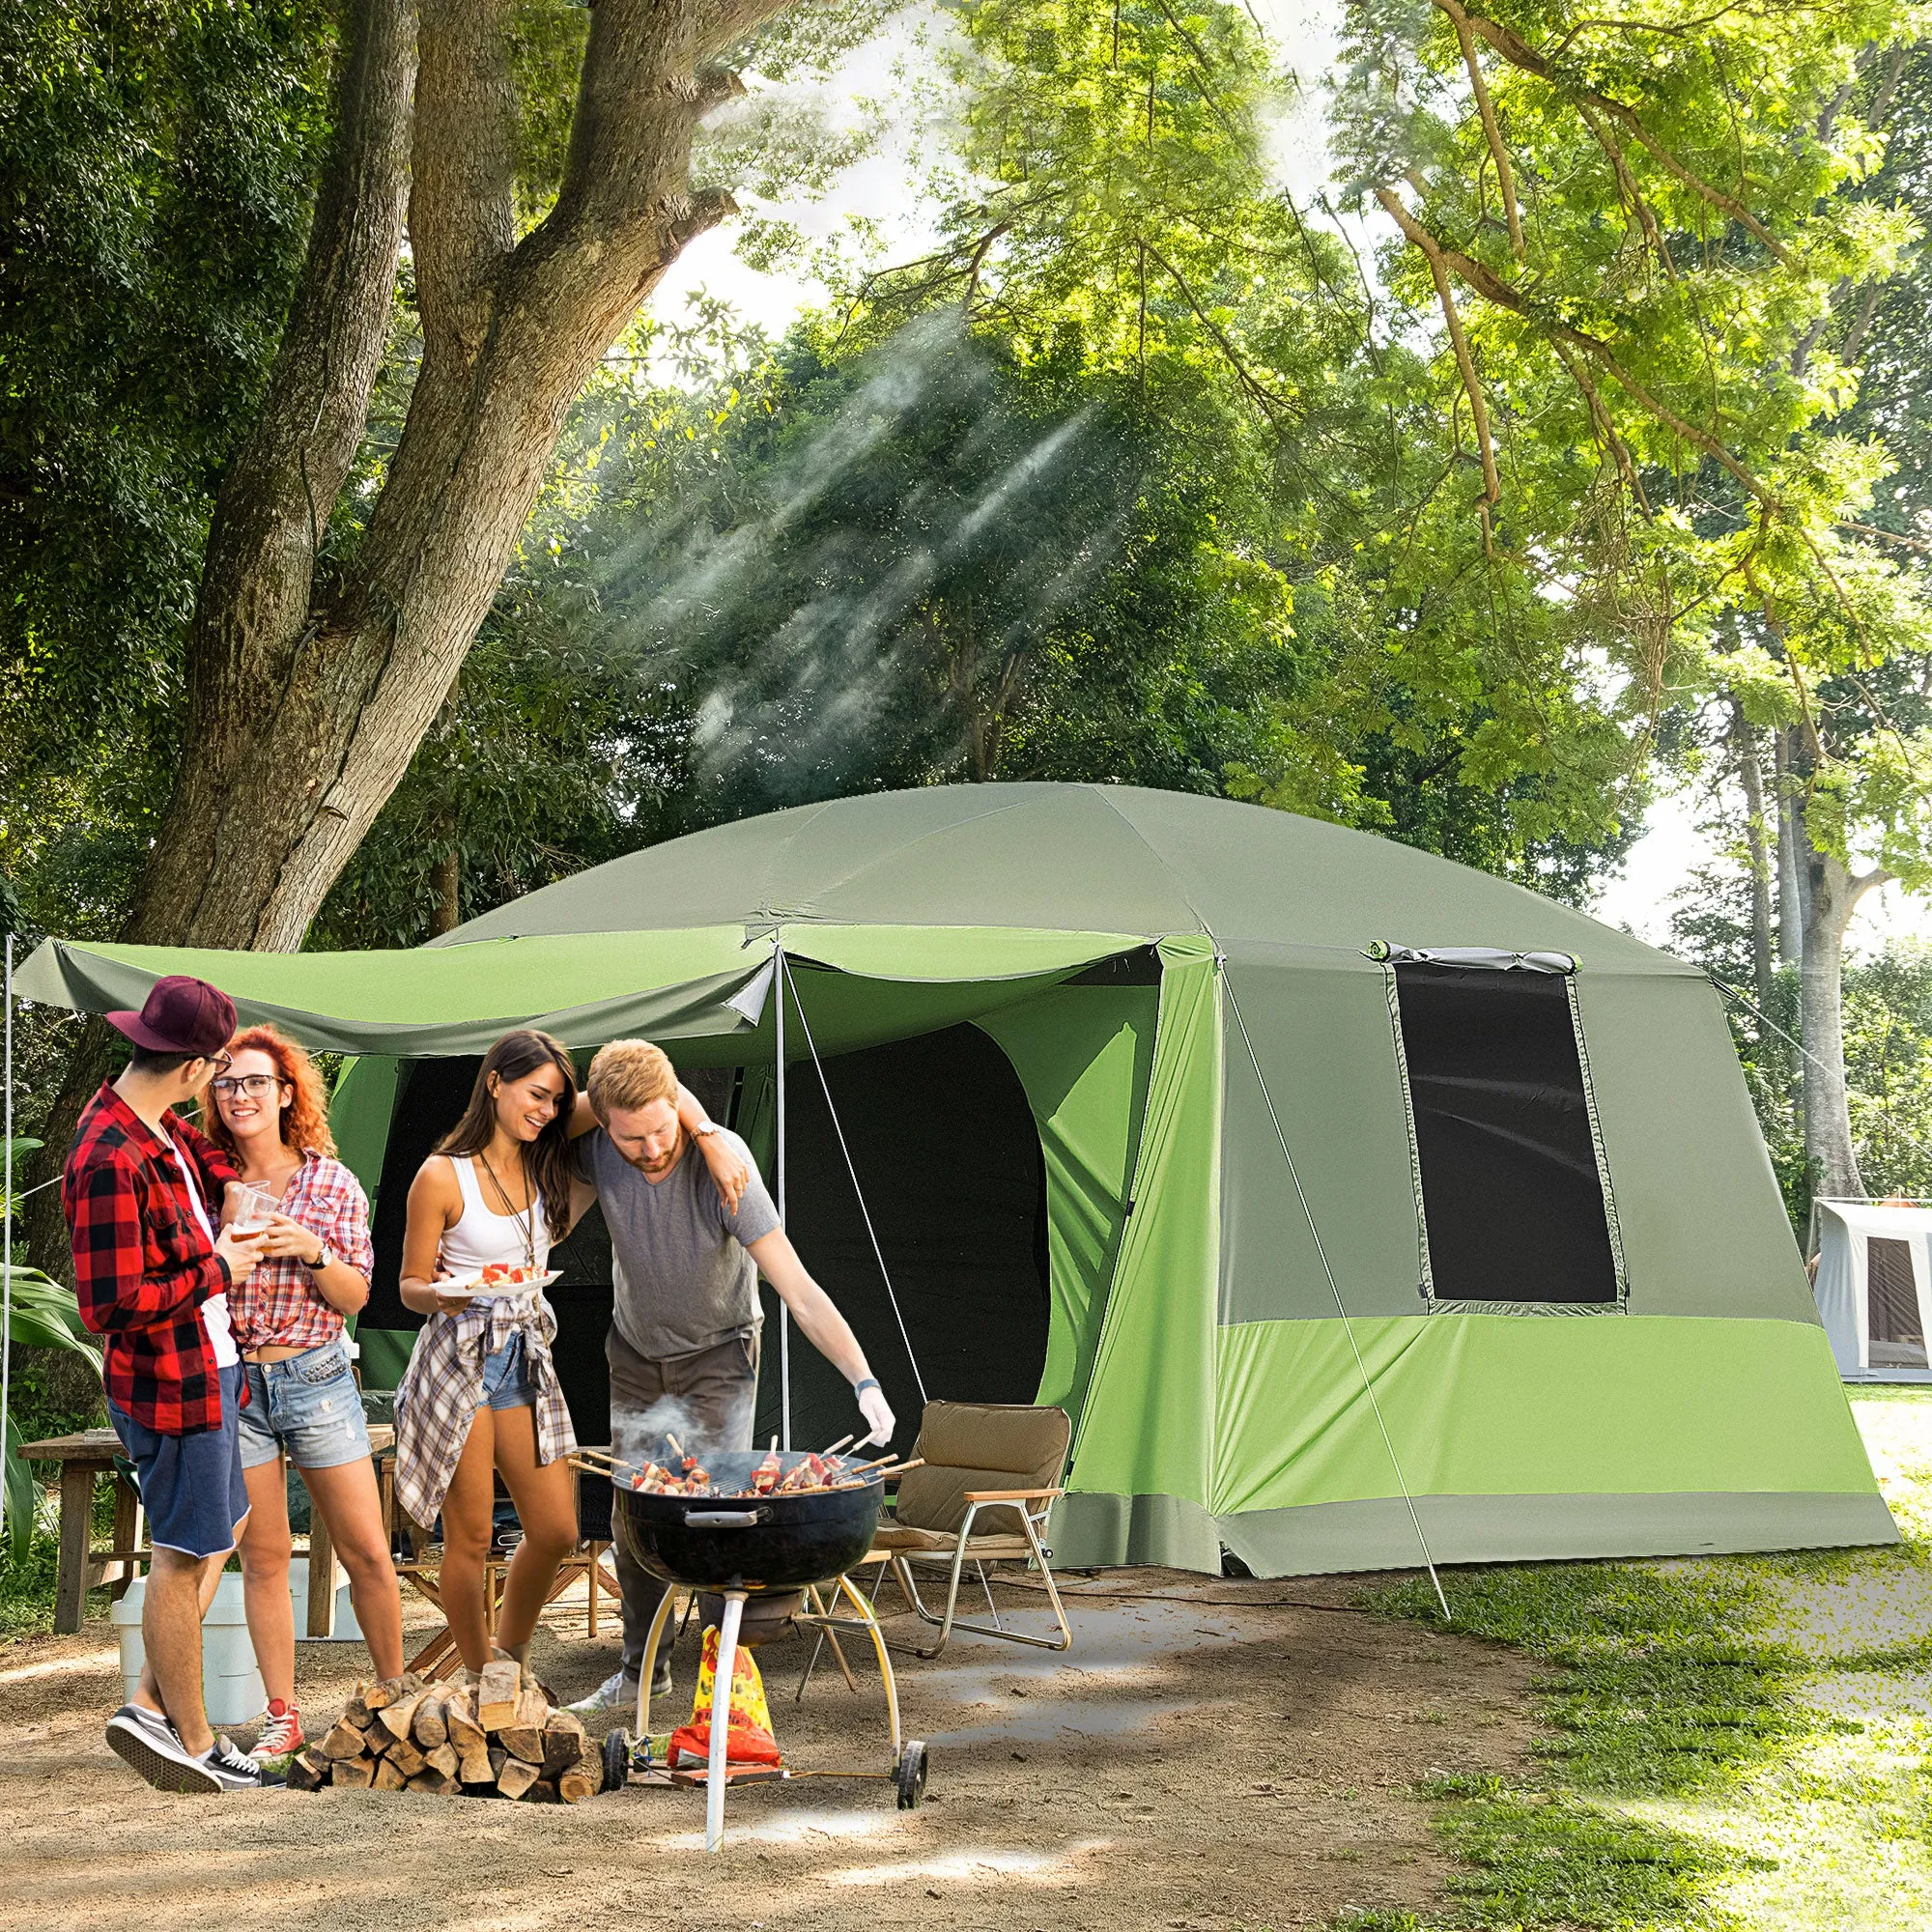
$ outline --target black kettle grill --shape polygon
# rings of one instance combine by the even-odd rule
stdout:
[[[921,1740],[902,1741],[895,1676],[886,1643],[870,1604],[846,1575],[871,1548],[884,1499],[884,1480],[802,1492],[702,1496],[632,1489],[619,1473],[614,1483],[614,1529],[637,1563],[667,1583],[723,1597],[710,1760],[705,1773],[674,1771],[652,1760],[649,1726],[650,1690],[658,1649],[672,1609],[675,1593],[667,1591],[651,1628],[641,1662],[636,1735],[614,1732],[605,1741],[606,1782],[612,1787],[634,1777],[647,1783],[705,1783],[707,1850],[722,1843],[724,1795],[729,1781],[810,1776],[883,1777],[895,1783],[900,1809],[917,1807],[924,1792],[928,1749]],[[870,1637],[879,1663],[890,1718],[894,1758],[887,1771],[732,1772],[726,1766],[727,1726],[723,1720],[738,1644],[766,1641],[793,1623]],[[752,1490],[753,1471],[769,1460],[759,1452],[722,1452],[704,1459],[714,1490]],[[845,1596],[854,1615],[833,1615],[824,1599]],[[781,1478],[808,1460],[802,1453],[780,1457]]]

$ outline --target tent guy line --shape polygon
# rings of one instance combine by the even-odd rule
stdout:
[[[892,1278],[884,1257],[838,1114],[834,1104],[825,1068],[814,1042],[803,1001],[798,996],[789,964],[781,951],[779,956],[781,975],[798,1007],[799,1017],[814,1065],[827,1107],[872,1250],[882,1276],[923,1406],[930,1400]]]
[[[1804,1047],[1803,1043],[1773,1021],[1740,992],[1713,973],[1709,977],[1718,987],[1823,1071],[1831,1070],[1823,1061]],[[1897,1120],[1884,1103],[1862,1090],[1852,1087],[1847,1081],[1847,1088],[1881,1114],[1888,1123],[1922,1154],[1932,1157],[1932,1151]]]
[[[1217,953],[1216,962],[1228,1006],[1236,1020],[1319,1256],[1400,1488],[1446,1624],[1454,1622],[1402,1464],[1391,1436],[1311,1208],[1235,994],[1225,956]]]

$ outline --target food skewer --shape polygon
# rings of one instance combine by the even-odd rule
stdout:
[[[853,1442],[856,1431],[840,1437],[826,1449],[817,1452],[821,1461],[827,1461]]]

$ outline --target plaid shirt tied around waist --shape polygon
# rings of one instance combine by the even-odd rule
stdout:
[[[243,1282],[230,1291],[230,1314],[239,1347],[245,1350],[270,1347],[311,1349],[330,1343],[342,1332],[345,1318],[323,1297],[314,1273],[294,1257],[265,1258]],[[354,1174],[340,1161],[304,1149],[300,1165],[284,1194],[279,1209],[324,1239],[334,1258],[370,1279],[374,1264],[367,1198]]]
[[[221,1385],[200,1304],[229,1288],[228,1272],[193,1215],[176,1153],[107,1084],[84,1109],[63,1172],[63,1205],[71,1234],[79,1313],[88,1329],[103,1338],[103,1372],[108,1397],[123,1412],[159,1434],[184,1436],[222,1426]],[[218,1215],[225,1186],[239,1177],[228,1156],[171,1111],[162,1117],[166,1132],[197,1168],[197,1179],[211,1215]]]
[[[520,1331],[524,1335],[526,1369],[535,1391],[534,1419],[538,1463],[547,1464],[574,1452],[578,1445],[551,1352],[557,1326],[555,1313],[540,1293],[533,1296],[499,1296],[471,1306],[455,1315],[432,1314],[420,1333],[395,1397],[396,1499],[408,1516],[419,1525],[430,1526],[439,1513],[481,1401],[485,1361]]]

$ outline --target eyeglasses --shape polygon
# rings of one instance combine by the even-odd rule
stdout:
[[[247,1076],[215,1078],[211,1084],[213,1092],[219,1097],[232,1097],[242,1094],[256,1099],[263,1098],[280,1083],[276,1075],[252,1074]]]

